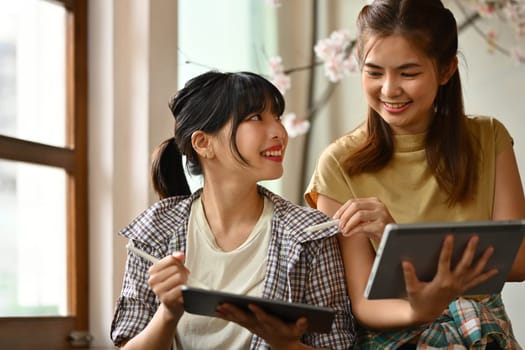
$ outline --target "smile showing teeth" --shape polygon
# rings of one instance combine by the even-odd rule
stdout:
[[[261,153],[263,156],[270,157],[278,157],[282,156],[282,150],[275,150],[271,151],[265,151]]]
[[[401,108],[407,104],[406,102],[404,103],[390,103],[384,102],[384,104],[387,108],[398,109],[396,108]]]

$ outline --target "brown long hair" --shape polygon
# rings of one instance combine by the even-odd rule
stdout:
[[[357,20],[358,36],[356,50],[357,59],[361,67],[366,55],[365,44],[372,37],[385,37],[396,34],[402,35],[413,43],[434,60],[440,74],[456,59],[458,44],[457,24],[452,13],[444,7],[440,0],[376,0],[361,10]],[[472,198],[477,179],[477,160],[473,145],[474,141],[467,130],[459,72],[457,68],[447,83],[439,87],[434,103],[435,114],[429,127],[425,142],[426,156],[428,165],[439,185],[448,195],[449,206]],[[374,172],[383,168],[391,160],[394,150],[394,140],[391,127],[369,106],[367,122],[367,139],[356,150],[343,159],[347,172],[351,175],[367,172]]]

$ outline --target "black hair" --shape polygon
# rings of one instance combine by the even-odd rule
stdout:
[[[184,87],[173,96],[169,103],[169,107],[175,120],[175,126],[174,137],[161,143],[156,150],[153,157],[151,172],[153,186],[160,198],[164,198],[177,195],[185,195],[190,193],[182,164],[181,156],[185,155],[187,170],[194,175],[202,175],[202,168],[197,154],[193,148],[191,139],[193,132],[202,131],[209,134],[215,134],[231,121],[232,127],[230,138],[230,144],[233,151],[240,162],[248,163],[239,152],[235,140],[235,136],[239,125],[248,115],[264,111],[267,104],[271,102],[270,110],[279,117],[283,113],[285,106],[284,98],[278,89],[269,81],[260,75],[250,72],[242,72],[226,73],[215,71],[210,71],[193,78],[186,83]]]
[[[188,195],[191,193],[188,182],[187,183],[182,162],[182,158],[174,139],[172,138],[162,142],[155,150],[153,154],[151,168],[151,175],[153,187],[160,198],[165,198],[176,195]]]

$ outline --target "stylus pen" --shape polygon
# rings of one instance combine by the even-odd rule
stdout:
[[[141,257],[152,263],[155,263],[159,261],[159,259],[153,256],[134,246],[131,240],[127,243],[126,247],[128,251],[132,252]],[[188,284],[190,284],[196,286],[206,286],[206,285],[188,276]]]
[[[155,263],[159,261],[159,259],[139,249],[134,246],[131,240],[126,245],[127,250],[132,252],[145,259],[152,263]]]
[[[333,226],[337,226],[339,224],[340,220],[339,219],[335,219],[326,222],[314,225],[304,229],[304,232],[309,232],[316,231]]]

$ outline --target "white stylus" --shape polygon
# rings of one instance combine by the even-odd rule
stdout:
[[[127,250],[132,252],[138,255],[151,262],[151,263],[155,263],[159,261],[159,259],[139,249],[134,246],[132,240],[128,241],[128,242],[126,246]]]
[[[141,257],[142,257],[152,263],[155,263],[159,261],[159,259],[145,252],[134,246],[133,241],[129,240],[126,246],[127,250],[132,252]],[[206,287],[206,285],[195,279],[190,276],[192,275],[188,276],[188,285]]]
[[[333,226],[337,226],[339,224],[340,220],[339,219],[335,219],[326,222],[314,225],[304,229],[304,232],[310,232],[319,230]]]

